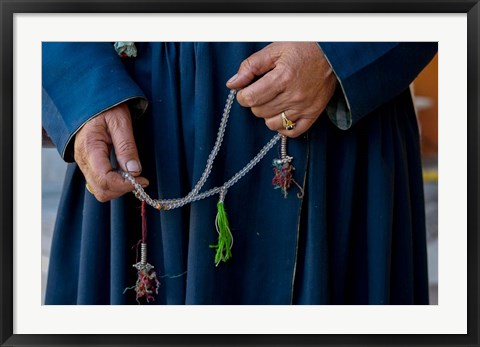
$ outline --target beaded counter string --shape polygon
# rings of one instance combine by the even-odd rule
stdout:
[[[287,137],[277,133],[257,154],[253,159],[221,186],[213,188],[201,193],[200,192],[211,172],[213,164],[222,144],[231,108],[236,94],[236,90],[231,90],[227,98],[216,140],[213,148],[207,160],[206,166],[202,175],[194,187],[185,197],[173,199],[152,199],[144,190],[134,177],[127,172],[119,171],[121,175],[131,183],[134,188],[133,192],[136,198],[142,201],[142,206],[147,204],[158,210],[162,210],[166,211],[181,207],[187,204],[210,197],[215,194],[219,194],[219,200],[217,204],[216,228],[218,235],[218,241],[216,245],[212,245],[209,247],[216,249],[215,260],[215,265],[218,266],[221,262],[225,262],[232,257],[231,249],[233,245],[233,236],[230,229],[224,206],[224,201],[227,191],[252,169],[257,164],[258,164],[273,146],[282,138],[282,143],[281,150],[282,158],[274,160],[274,165],[277,162],[285,167],[285,170],[279,169],[282,174],[289,172],[281,182],[281,187],[285,198],[286,196],[286,190],[290,187],[292,180],[291,171],[293,168],[290,164],[293,158],[286,155],[286,145]],[[142,245],[145,244],[145,248],[141,247],[141,259],[153,269],[151,265],[146,262],[146,240],[142,240]],[[142,292],[137,286],[135,289],[137,293]],[[277,180],[274,178],[273,184],[277,187]],[[139,268],[136,263],[133,267]],[[150,288],[155,286],[151,283]]]

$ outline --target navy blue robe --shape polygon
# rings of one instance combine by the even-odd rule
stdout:
[[[234,239],[232,259],[215,267],[213,250],[208,246],[216,243],[217,233],[214,225],[217,197],[211,197],[172,211],[147,210],[149,261],[154,267],[161,283],[154,304],[428,304],[428,285],[424,205],[419,136],[409,85],[436,52],[437,43],[319,43],[340,82],[337,95],[347,100],[351,118],[341,126],[324,113],[306,134],[288,141],[288,154],[293,156],[294,178],[306,191],[302,199],[297,197],[298,189],[293,185],[286,199],[272,185],[272,160],[279,156],[277,148],[272,149],[262,161],[226,194],[225,204]],[[267,44],[261,43],[136,43],[138,54],[136,58],[119,58],[111,43],[43,43],[43,125],[65,160],[71,162],[74,134],[87,120],[114,105],[128,100],[134,117],[133,126],[144,176],[151,182],[146,190],[152,197],[173,198],[185,196],[201,176],[214,143],[228,90],[224,84],[237,70],[241,61]],[[68,167],[53,237],[45,304],[136,304],[134,291],[123,291],[136,282],[136,254],[134,246],[141,237],[140,203],[131,193],[104,204],[99,202],[85,188],[85,180],[75,162]],[[275,135],[251,111],[234,102],[223,145],[204,189],[221,185],[246,164]],[[149,100],[146,112],[136,109],[141,100]]]

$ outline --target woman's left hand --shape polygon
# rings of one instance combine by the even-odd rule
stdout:
[[[256,116],[264,119],[268,128],[277,131],[289,137],[297,137],[309,129],[325,109],[336,88],[337,80],[323,53],[315,42],[277,42],[269,45],[252,55],[242,62],[238,71],[227,83],[227,87],[231,89],[241,89],[237,95],[237,100],[242,106],[249,107]],[[297,123],[292,130],[286,130],[283,123],[282,112],[290,121]],[[252,83],[257,76],[262,77]]]

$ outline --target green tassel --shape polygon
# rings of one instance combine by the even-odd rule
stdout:
[[[225,262],[232,257],[231,248],[233,243],[233,239],[232,234],[230,230],[229,224],[225,210],[223,201],[219,201],[217,204],[217,210],[216,225],[218,236],[218,245],[210,245],[210,248],[216,248],[215,263],[217,267],[221,261]]]

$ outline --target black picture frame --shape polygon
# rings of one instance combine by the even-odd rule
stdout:
[[[52,346],[56,345],[75,346],[135,345],[186,346],[206,345],[257,346],[278,345],[307,346],[348,346],[391,345],[480,346],[479,319],[479,287],[478,188],[478,147],[479,129],[478,125],[480,96],[479,83],[479,27],[480,7],[479,0],[425,0],[421,1],[351,0],[250,1],[246,0],[219,1],[215,0],[204,1],[182,0],[163,1],[159,0],[117,1],[70,1],[60,0],[26,1],[0,0],[1,32],[1,69],[0,84],[1,96],[0,179],[0,220],[2,228],[0,234],[1,307],[0,318],[0,342],[2,346]],[[15,179],[13,171],[13,17],[15,13],[344,13],[467,13],[468,71],[467,83],[468,93],[468,140],[468,313],[468,333],[464,335],[267,335],[84,335],[23,335],[13,334],[13,229],[13,183]]]

